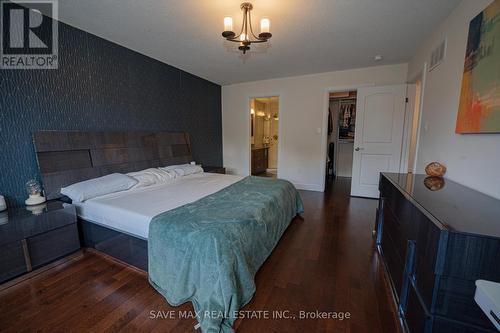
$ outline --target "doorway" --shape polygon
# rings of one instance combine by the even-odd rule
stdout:
[[[381,172],[391,172],[396,173],[400,171],[403,153],[402,149],[404,141],[407,88],[405,84],[386,86],[376,86],[357,89],[357,125],[354,141],[354,150],[351,189],[351,196],[374,198],[379,198],[379,180]]]
[[[328,131],[325,135],[325,144],[327,148],[323,150],[327,164],[325,181],[325,185],[331,184],[331,180],[336,176],[350,177],[351,187],[351,197],[379,198],[378,188],[380,172],[401,172],[404,160],[406,165],[415,163],[414,157],[418,149],[419,126],[420,118],[418,114],[413,119],[413,109],[409,112],[412,117],[408,122],[407,96],[411,98],[408,93],[406,84],[395,85],[383,86],[368,85],[328,88],[325,95],[325,107],[324,124],[328,123]],[[340,113],[340,100],[352,98],[352,106],[348,108],[349,112]],[[423,99],[424,75],[414,96],[418,96],[420,101]],[[351,144],[350,148],[345,150],[348,159],[341,159],[342,148],[339,143]],[[341,170],[343,161],[351,166],[350,171]],[[420,111],[423,104],[417,100],[415,108]],[[409,155],[413,155],[413,160],[409,160]]]
[[[410,115],[409,118],[409,122],[410,126],[409,133],[408,161],[407,170],[403,170],[403,172],[416,173],[416,162],[418,150],[418,141],[420,126],[420,118],[422,105],[422,100],[423,90],[422,81],[419,77],[414,84],[410,84],[409,87],[408,96],[413,99],[412,107],[409,111]]]
[[[327,181],[331,182],[336,177],[341,177],[350,178],[352,175],[353,151],[356,117],[356,106],[357,90],[334,92],[329,93],[328,131],[327,160]]]
[[[251,174],[257,176],[277,178],[278,162],[279,130],[279,96],[272,96],[270,97],[261,97],[251,98],[250,103],[250,120],[251,164]]]

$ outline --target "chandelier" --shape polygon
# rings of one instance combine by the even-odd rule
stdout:
[[[250,45],[254,43],[263,43],[268,41],[273,36],[270,32],[270,20],[266,18],[261,19],[260,24],[260,33],[257,37],[253,31],[251,16],[251,10],[253,9],[253,5],[248,2],[243,2],[240,7],[243,12],[243,23],[239,34],[237,36],[233,30],[233,22],[232,17],[224,17],[224,30],[221,35],[228,41],[235,42],[240,44],[238,48],[244,54],[250,49]]]

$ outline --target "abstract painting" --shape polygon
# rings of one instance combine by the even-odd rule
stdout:
[[[456,133],[500,133],[500,0],[496,0],[470,22],[469,31],[460,99],[460,103],[456,126]]]

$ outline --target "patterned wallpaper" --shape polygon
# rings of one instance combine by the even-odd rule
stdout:
[[[59,22],[59,70],[0,70],[0,193],[7,197],[9,204],[22,204],[27,196],[24,187],[25,182],[31,178],[40,179],[31,134],[37,130],[146,130],[185,131],[190,134],[194,160],[209,165],[222,165],[221,90],[220,86],[65,24]]]

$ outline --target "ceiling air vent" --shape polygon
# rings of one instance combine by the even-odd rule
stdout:
[[[433,70],[440,65],[444,61],[446,54],[446,48],[447,42],[445,38],[439,45],[439,46],[434,49],[431,54],[430,64],[429,71]]]

